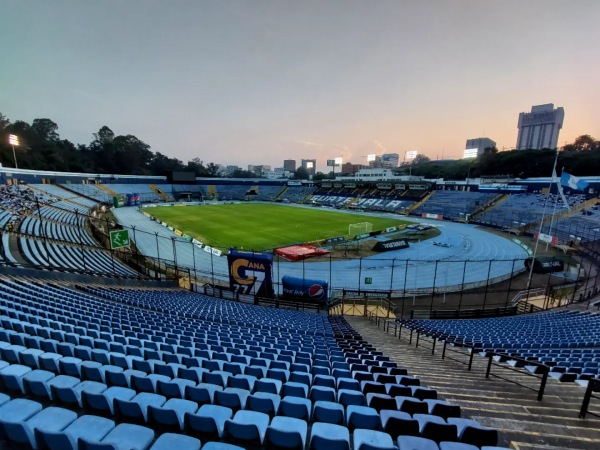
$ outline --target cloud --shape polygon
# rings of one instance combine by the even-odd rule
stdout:
[[[307,146],[311,147],[315,147],[319,148],[325,146],[322,144],[311,141],[303,140],[295,140],[297,141],[293,141],[298,144]]]

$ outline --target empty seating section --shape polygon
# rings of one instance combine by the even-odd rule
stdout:
[[[19,246],[23,255],[27,261],[34,265],[61,269],[91,272],[101,274],[133,277],[138,275],[135,271],[127,267],[116,258],[112,257],[109,251],[101,247],[88,232],[84,225],[87,217],[87,207],[74,205],[66,201],[55,202],[52,206],[43,206],[35,213],[26,217],[21,221],[20,230],[23,234],[19,239]],[[55,207],[54,205],[73,207],[77,213]]]
[[[287,190],[281,195],[280,199],[284,202],[299,203],[305,199],[309,195],[313,193],[315,187],[303,186],[288,186]]]
[[[107,192],[102,189],[96,185],[92,184],[70,184],[65,186],[65,187],[82,195],[88,197],[95,199],[99,203],[107,203],[112,204],[113,200],[112,196]]]
[[[204,186],[198,185],[182,185],[174,184],[170,185],[172,196],[178,199],[180,198],[182,193],[191,193],[192,199],[202,199],[206,198],[206,191]]]
[[[216,199],[223,201],[240,200],[246,200],[246,194],[251,186],[245,185],[215,185],[214,188],[216,192]]]
[[[460,408],[438,399],[435,391],[426,388],[357,335],[342,317],[278,310],[226,302],[178,290],[89,289],[94,295],[56,285],[0,277],[0,428],[8,440],[37,447],[58,448],[120,448],[158,449],[264,448],[390,448],[404,439],[418,439],[436,449],[441,440],[481,446],[497,444],[497,432],[460,417]]]
[[[451,320],[410,320],[401,322],[407,327],[455,344],[472,346],[483,351],[494,351],[529,359],[549,366],[551,375],[562,380],[580,378],[584,379],[600,376],[600,315],[593,313],[573,311],[554,311],[543,313],[504,318]]]
[[[558,195],[549,194],[551,195],[523,193],[518,194],[512,194],[505,200],[490,208],[477,219],[478,223],[506,228],[518,228],[535,222],[539,222],[544,214],[544,208],[546,208],[546,215],[549,216],[555,212],[560,212],[567,209]],[[570,205],[575,205],[584,200],[583,196],[577,195],[566,197]]]
[[[448,190],[438,190],[421,205],[411,212],[415,215],[420,215],[424,213],[441,215],[445,218],[455,220],[463,218],[468,214],[472,214],[478,209],[484,206],[495,198],[497,194],[476,192],[467,192]]]
[[[256,201],[273,201],[278,194],[285,188],[280,185],[273,186],[267,185],[258,185],[255,191],[257,195],[252,195],[251,198]]]
[[[59,199],[72,199],[81,198],[76,194],[64,189],[57,185],[51,184],[30,184],[30,186],[39,192],[43,192],[49,196]]]
[[[563,217],[552,223],[546,224],[543,228],[543,232],[557,237],[560,242],[566,244],[586,242],[594,242],[600,240],[600,207],[596,206],[573,216]]]

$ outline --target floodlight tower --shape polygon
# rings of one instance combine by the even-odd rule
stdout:
[[[341,166],[343,161],[343,158],[341,157],[335,157],[334,159],[328,160],[327,161],[327,166],[333,167],[332,168],[332,172],[334,180],[335,178],[335,167],[337,166]]]
[[[19,146],[20,144],[18,136],[11,134],[9,134],[9,144],[11,145],[13,153],[13,156],[15,164],[15,168],[18,168],[16,154],[15,150],[15,146]]]

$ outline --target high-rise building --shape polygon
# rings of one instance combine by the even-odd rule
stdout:
[[[525,149],[553,149],[557,148],[559,132],[562,127],[564,119],[564,110],[561,106],[555,109],[553,104],[545,104],[543,105],[533,106],[530,113],[523,112],[519,114],[518,126],[519,132],[516,147],[518,150]]]
[[[496,148],[496,142],[486,137],[478,137],[480,138],[468,139],[466,142],[463,159],[466,158],[474,158],[479,156],[483,154],[486,148]]]
[[[397,168],[399,163],[399,154],[397,153],[386,153],[381,156],[381,165],[382,167],[391,168]]]
[[[314,176],[316,172],[316,159],[302,159],[301,162],[301,167],[305,168],[308,171],[309,175]]]
[[[284,160],[283,163],[283,169],[286,171],[291,172],[295,172],[296,168],[296,160]]]

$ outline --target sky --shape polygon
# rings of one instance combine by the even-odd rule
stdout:
[[[433,0],[423,1],[393,0],[252,0],[160,0],[0,0],[0,112],[13,121],[48,117],[58,124],[60,137],[87,145],[102,126],[107,125],[117,134],[133,134],[157,151],[185,162],[193,158],[226,165],[266,164],[280,168],[284,159],[317,158],[317,170],[326,171],[325,160],[341,156],[346,163],[365,164],[367,154],[417,150],[433,159],[461,158],[466,139],[485,136],[495,140],[500,151],[516,145],[518,113],[547,102],[565,108],[565,121],[559,140],[560,146],[585,133],[600,139],[598,112],[600,101],[600,0]]]

